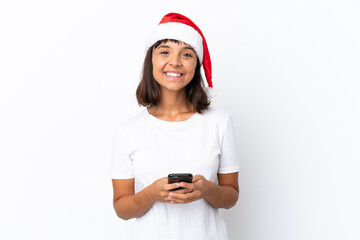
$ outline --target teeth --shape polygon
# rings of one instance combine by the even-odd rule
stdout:
[[[169,76],[175,77],[179,77],[182,75],[180,74],[174,73],[166,72],[166,75]]]

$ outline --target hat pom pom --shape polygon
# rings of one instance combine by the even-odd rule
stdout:
[[[210,99],[214,98],[216,95],[216,90],[212,87],[207,87],[209,86],[205,87],[205,91],[207,95],[209,98]]]

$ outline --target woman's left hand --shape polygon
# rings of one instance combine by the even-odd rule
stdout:
[[[184,188],[184,189],[171,192],[170,193],[168,198],[170,201],[170,203],[187,203],[195,201],[201,199],[205,199],[208,195],[211,190],[211,188],[213,184],[204,177],[201,175],[195,175],[193,178],[193,183],[181,182],[179,184],[180,187]],[[185,188],[186,189],[185,193],[184,193]]]

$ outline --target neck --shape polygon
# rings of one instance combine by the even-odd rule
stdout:
[[[195,112],[195,108],[193,106],[186,98],[185,89],[183,89],[180,91],[171,91],[162,89],[161,91],[161,95],[159,103],[155,106],[153,106],[155,111],[159,114],[170,115],[176,115],[180,113],[187,112]]]

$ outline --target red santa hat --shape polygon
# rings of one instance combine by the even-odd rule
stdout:
[[[203,67],[207,81],[209,87],[213,87],[212,83],[211,62],[210,56],[205,38],[198,26],[194,23],[188,18],[180,14],[176,13],[167,13],[162,19],[157,27],[152,32],[147,43],[146,49],[148,49],[154,45],[158,41],[166,39],[171,39],[178,40],[185,43],[190,45],[196,53],[200,63]]]

